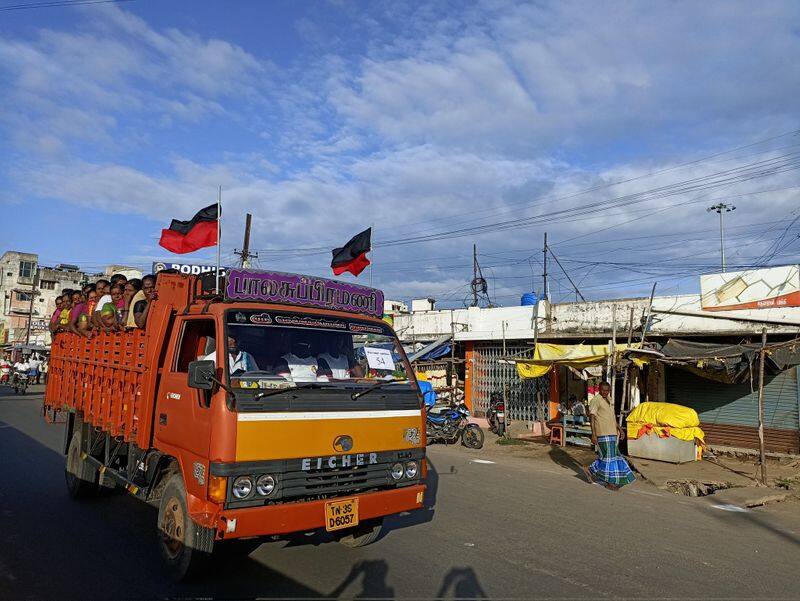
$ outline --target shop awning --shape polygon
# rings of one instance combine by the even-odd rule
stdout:
[[[451,349],[450,343],[451,337],[450,335],[446,335],[439,338],[408,357],[410,362],[431,360],[439,358],[450,353]]]
[[[565,365],[579,370],[587,367],[604,364],[608,359],[610,353],[609,344],[587,344],[569,345],[546,343],[536,343],[533,359],[515,359],[518,375],[523,379],[537,378],[546,375],[554,365]],[[629,346],[625,344],[618,344],[615,348],[618,355],[630,349],[639,348],[639,342]]]
[[[730,345],[699,342],[677,339],[670,339],[660,350],[664,357],[661,361],[685,369],[702,377],[725,383],[740,383],[758,379],[758,363],[761,344],[738,344]],[[765,373],[776,374],[790,367],[800,364],[800,341],[792,341],[788,343],[779,343],[766,346]]]

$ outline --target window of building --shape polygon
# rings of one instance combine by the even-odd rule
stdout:
[[[56,286],[56,281],[41,280],[40,284],[40,288],[44,290],[54,290]]]
[[[20,301],[29,302],[31,301],[32,296],[30,293],[24,292],[16,292],[16,300]]]
[[[24,278],[32,278],[34,274],[35,268],[35,263],[31,261],[20,261],[19,268],[19,277]]]

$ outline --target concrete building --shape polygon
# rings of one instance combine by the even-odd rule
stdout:
[[[478,417],[485,412],[491,392],[505,390],[507,417],[530,425],[547,418],[545,405],[536,402],[539,393],[552,400],[551,390],[557,389],[560,396],[585,393],[586,384],[565,368],[560,370],[555,381],[544,378],[521,380],[510,357],[533,357],[534,341],[568,344],[606,344],[616,329],[617,342],[626,342],[631,328],[634,342],[642,337],[642,324],[647,320],[647,340],[660,344],[672,339],[685,339],[720,344],[759,343],[763,328],[772,342],[794,339],[800,331],[800,278],[796,265],[783,268],[726,274],[716,282],[714,290],[706,290],[707,275],[700,294],[655,297],[651,309],[649,297],[555,304],[540,300],[536,306],[434,310],[420,304],[418,310],[395,316],[394,327],[402,341],[416,349],[433,342],[454,339],[457,356],[463,360],[459,379],[464,381],[465,399]],[[725,384],[712,382],[684,369],[655,362],[647,367],[647,382],[642,399],[673,402],[695,408],[712,444],[748,448],[757,446],[757,395],[750,384]],[[769,377],[764,390],[768,449],[778,452],[800,452],[800,389],[796,366]],[[764,286],[764,282],[779,281],[780,285]]]
[[[49,319],[55,309],[55,298],[63,293],[63,289],[79,287],[86,277],[76,266],[66,265],[47,267],[39,265],[37,254],[7,251],[0,258],[0,297],[3,301],[3,309],[0,318],[2,329],[0,336],[0,343],[27,343],[47,346],[50,342]]]
[[[130,278],[139,278],[143,275],[140,269],[122,265],[110,265],[100,274],[87,274],[80,270],[78,266],[66,264],[58,264],[54,267],[40,266],[37,253],[27,253],[7,250],[0,258],[0,298],[3,302],[0,318],[0,344],[14,344],[27,343],[46,346],[50,344],[49,320],[55,308],[55,299],[62,294],[65,289],[76,289],[86,282],[120,272]]]

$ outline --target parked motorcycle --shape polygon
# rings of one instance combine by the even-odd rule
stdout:
[[[470,414],[469,410],[465,404],[461,403],[454,407],[445,409],[438,413],[427,412],[426,429],[428,445],[432,442],[439,441],[451,444],[456,442],[460,438],[463,445],[469,448],[478,449],[482,448],[484,440],[484,434],[480,427],[475,424],[470,424],[468,420]]]
[[[490,400],[486,415],[489,425],[490,431],[499,436],[504,436],[506,425],[505,416],[505,405],[502,396],[499,392],[493,392],[490,396]]]
[[[15,394],[25,394],[29,383],[29,377],[27,373],[15,372],[12,378],[11,386],[13,387]]]

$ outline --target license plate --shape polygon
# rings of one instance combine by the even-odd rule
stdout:
[[[359,521],[358,516],[358,499],[356,498],[325,502],[326,526],[326,531],[332,531],[352,527],[358,525]]]

